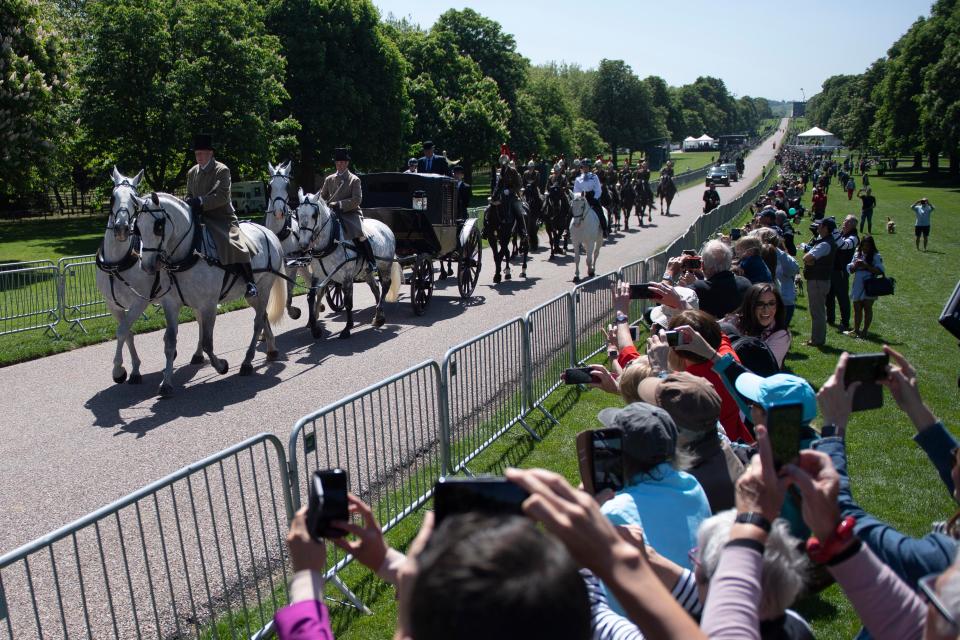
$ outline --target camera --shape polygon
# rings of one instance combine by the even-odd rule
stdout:
[[[676,330],[670,331],[664,331],[664,336],[669,347],[674,347],[681,346],[685,344],[684,337],[681,332]]]
[[[582,384],[589,384],[595,381],[592,376],[590,367],[582,367],[580,368],[569,368],[564,371],[563,377],[565,384],[569,385]]]
[[[331,526],[332,521],[349,521],[349,515],[347,491],[347,474],[343,469],[335,468],[329,470],[317,471],[312,475],[309,490],[307,518],[307,527],[313,539],[319,542],[323,539],[339,538],[345,536],[347,531]]]
[[[651,289],[651,283],[643,283],[641,284],[633,284],[629,285],[631,299],[658,299],[659,297],[655,290]]]
[[[687,256],[682,259],[681,266],[684,270],[698,270],[702,269],[702,256]]]

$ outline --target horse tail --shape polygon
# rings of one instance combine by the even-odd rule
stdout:
[[[267,319],[271,326],[276,326],[283,320],[286,302],[286,281],[279,277],[274,276],[267,307]]]
[[[385,301],[392,303],[397,302],[399,295],[400,286],[403,279],[402,271],[398,262],[393,261],[391,265],[391,281],[389,289],[385,296]]]

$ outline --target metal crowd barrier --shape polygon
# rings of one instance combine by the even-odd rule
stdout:
[[[574,330],[574,307],[572,295],[568,293],[557,297],[537,307],[526,314],[523,320],[527,337],[527,385],[530,390],[528,410],[538,409],[557,425],[557,420],[544,406],[545,399],[562,384],[560,376],[565,368],[577,366],[573,346],[577,342]]]
[[[0,636],[11,639],[54,637],[73,638],[192,637],[254,636],[268,630],[274,612],[288,601],[285,532],[293,514],[283,444],[272,434],[260,434],[175,472],[33,542],[0,557]]]
[[[77,256],[59,259],[61,295],[62,306],[61,310],[62,318],[71,328],[77,328],[86,333],[83,321],[110,315],[105,300],[96,283],[97,268],[94,254],[86,256]]]
[[[303,417],[296,424],[288,440],[292,500],[296,509],[306,502],[310,478],[315,470],[341,468],[348,472],[349,489],[369,504],[385,532],[390,529],[431,497],[434,484],[444,471],[443,428],[440,369],[435,361],[426,361]],[[353,559],[336,547],[329,547],[327,577],[357,608],[366,611],[366,607],[350,592],[336,574]]]
[[[612,286],[617,282],[618,272],[614,271],[593,278],[576,286],[571,293],[574,304],[575,358],[577,364],[582,364],[605,349],[606,341],[606,325],[610,323],[613,312]]]
[[[642,260],[625,265],[620,268],[618,277],[620,281],[630,284],[641,284],[649,281],[648,274],[646,268],[646,262]],[[629,317],[631,324],[641,320],[649,305],[649,301],[645,299],[631,300]]]
[[[446,454],[445,475],[462,471],[470,474],[467,464],[518,422],[536,440],[540,439],[523,418],[528,412],[526,358],[526,325],[522,319],[518,318],[502,324],[470,340],[447,350],[441,366],[441,380],[444,402],[447,408],[446,437],[448,445]]]
[[[4,265],[0,270],[0,335],[40,329],[59,337],[56,327],[60,317],[59,270],[51,261],[31,261]]]

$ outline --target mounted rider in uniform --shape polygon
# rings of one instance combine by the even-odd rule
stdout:
[[[557,185],[566,192],[569,190],[569,184],[564,171],[559,163],[554,166],[550,176],[547,179],[547,191],[549,191],[552,186]]]
[[[499,157],[500,171],[493,200],[503,203],[506,215],[510,217],[511,224],[515,224],[516,219],[520,221],[521,234],[526,239],[527,232],[526,217],[520,195],[523,185],[521,175],[511,163],[509,155],[504,153]]]
[[[334,160],[336,171],[325,178],[319,195],[339,217],[342,226],[344,239],[353,241],[359,257],[365,261],[371,274],[377,275],[377,268],[373,253],[362,227],[362,217],[360,206],[362,199],[361,183],[359,177],[348,170],[350,158],[348,148],[337,148],[334,152]]]
[[[609,235],[608,223],[600,205],[600,200],[602,192],[602,187],[599,179],[596,174],[591,172],[589,160],[581,160],[580,167],[581,173],[575,180],[573,188],[574,193],[583,193],[590,205],[596,213],[599,219],[604,239]]]
[[[196,134],[194,138],[193,149],[197,163],[187,172],[186,201],[195,219],[202,220],[216,247],[219,260],[223,268],[246,281],[246,297],[258,296],[251,265],[251,253],[256,251],[241,234],[238,221],[233,208],[231,198],[231,173],[228,167],[215,159],[212,138],[209,134]]]

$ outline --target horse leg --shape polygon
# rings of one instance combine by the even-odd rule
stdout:
[[[579,273],[580,257],[581,246],[580,242],[574,239],[575,263],[575,274],[573,280],[574,283],[579,283],[580,281]]]
[[[111,309],[111,312],[117,322],[116,337],[117,342],[113,364],[112,377],[115,383],[120,384],[127,380],[127,372],[123,366],[123,347],[130,333],[127,318],[131,312],[125,312],[121,309]]]
[[[589,276],[594,277],[596,273],[596,268],[597,262],[601,247],[601,242],[595,242],[593,249],[593,255],[589,265],[590,267]]]
[[[495,266],[495,272],[493,278],[493,283],[497,284],[501,282],[501,249],[499,241],[497,237],[492,235],[488,240],[489,246],[493,254]]]
[[[239,376],[250,376],[253,372],[252,361],[256,352],[256,346],[258,342],[258,335],[264,334],[266,340],[273,341],[273,335],[266,317],[266,301],[270,297],[261,294],[256,300],[254,307],[254,324],[253,337],[246,351],[245,355],[238,372]],[[273,351],[275,352],[275,345],[273,345]],[[268,350],[270,350],[270,346],[268,342]],[[265,289],[269,292],[269,287]]]
[[[322,326],[318,319],[322,306],[318,304],[318,300],[323,293],[318,289],[318,280],[314,277],[311,281],[311,286],[308,292],[307,298],[308,308],[308,319],[307,326],[310,330],[313,338],[318,339],[322,337]]]
[[[203,335],[203,320],[199,314],[197,314],[198,334],[198,342],[195,351],[191,357],[190,364],[193,365],[202,365],[205,361],[203,353],[202,339]]]
[[[352,277],[343,283],[344,305],[347,317],[347,323],[345,327],[339,335],[339,339],[345,339],[350,337],[352,329],[354,325],[353,318],[353,286]]]
[[[522,264],[520,277],[525,279],[527,276],[526,272],[527,266],[529,247],[525,242],[522,248]]]
[[[390,266],[386,266],[385,268],[381,265],[378,270],[380,275],[378,284],[370,274],[366,280],[375,299],[375,310],[373,326],[379,328],[384,324],[385,320],[382,308],[383,303],[386,293],[389,289],[391,283],[390,274]]]
[[[179,307],[173,305],[163,306],[166,322],[166,328],[164,334],[164,343],[165,365],[163,374],[163,378],[158,390],[159,397],[166,398],[173,396],[173,386],[172,382],[173,366],[176,355],[176,350],[178,327],[178,319]]]
[[[285,306],[289,317],[294,320],[300,319],[301,314],[301,310],[293,305],[293,297],[295,285],[294,282],[287,281],[286,286],[287,294]],[[301,267],[296,266],[285,268],[285,273],[291,280],[295,281],[299,272],[301,271]],[[305,281],[310,281],[307,277]]]
[[[512,279],[511,272],[511,266],[510,261],[513,256],[507,255],[505,259],[504,279],[508,281]],[[518,250],[515,247],[513,255],[516,255]],[[516,238],[514,238],[514,243],[516,243]]]
[[[200,309],[196,309],[198,319],[203,318],[200,323],[201,331],[201,339],[204,351],[209,359],[211,364],[218,373],[222,375],[227,373],[229,366],[227,361],[216,356],[213,350],[213,340],[214,328],[216,320],[216,305],[214,304]],[[259,337],[259,334],[262,327],[258,328],[255,320],[255,329],[251,344],[255,346]],[[258,296],[258,299],[262,297],[265,298],[268,296]],[[262,310],[258,310],[258,316]]]

